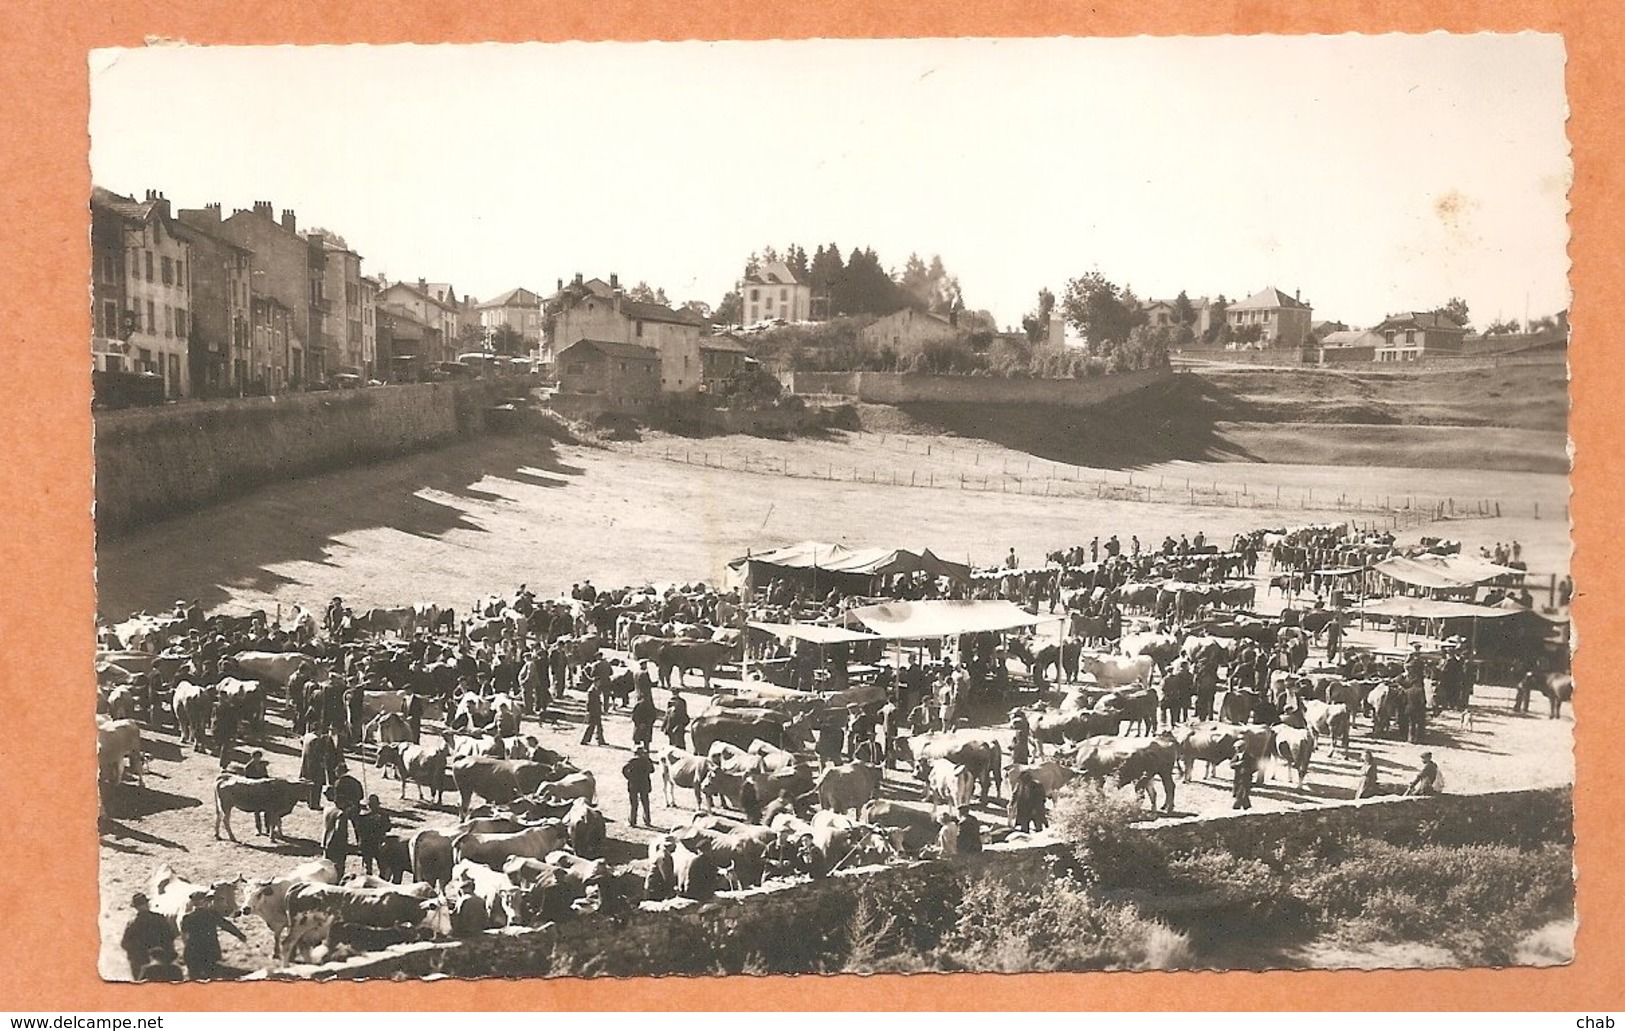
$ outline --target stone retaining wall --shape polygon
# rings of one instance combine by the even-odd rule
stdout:
[[[884,897],[924,897],[950,890],[959,878],[989,873],[1008,881],[1031,881],[1046,876],[1046,859],[1067,844],[1035,843],[989,847],[982,855],[858,870],[817,881],[776,885],[700,903],[682,901],[614,916],[588,917],[533,929],[488,932],[462,941],[405,945],[328,966],[293,968],[278,975],[353,979],[428,976],[533,976],[564,973],[706,974],[724,956],[729,970],[770,949],[779,962],[818,955],[831,936],[843,934],[863,891],[879,892]],[[1259,812],[1151,823],[1139,829],[1172,853],[1222,846],[1239,855],[1304,844],[1326,835],[1366,835],[1403,845],[1423,841],[1452,845],[1495,842],[1529,847],[1544,842],[1572,840],[1572,789],[1565,787],[1475,795],[1380,798],[1287,812]]]
[[[485,430],[487,409],[530,389],[529,380],[505,379],[393,386],[190,403],[153,408],[98,412],[95,416],[96,521],[99,534],[113,532],[283,480],[396,455]]]

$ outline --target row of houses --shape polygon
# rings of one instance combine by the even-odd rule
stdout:
[[[260,200],[225,217],[219,203],[175,211],[162,193],[148,190],[141,201],[95,186],[91,195],[92,239],[93,364],[98,371],[148,373],[161,378],[166,398],[263,393],[343,382],[421,380],[472,342],[488,340],[503,327],[535,346],[542,340],[542,304],[538,295],[520,287],[482,304],[445,283],[391,281],[362,273],[362,256],[331,230],[300,231],[295,212]]]
[[[1317,357],[1321,364],[1416,361],[1428,357],[1448,358],[1520,354],[1562,350],[1567,346],[1569,335],[1567,312],[1559,313],[1553,326],[1536,332],[1486,335],[1474,335],[1465,327],[1438,312],[1408,312],[1390,316],[1369,330],[1353,330],[1342,327],[1320,336]]]

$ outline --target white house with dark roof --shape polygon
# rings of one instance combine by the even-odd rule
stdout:
[[[504,326],[530,343],[540,342],[542,335],[542,302],[539,295],[521,286],[507,291],[478,305],[480,324],[488,336]]]
[[[792,322],[808,321],[811,317],[811,285],[803,282],[783,261],[774,261],[761,266],[755,274],[745,277],[736,285],[741,297],[743,325],[750,325],[766,320],[777,318]]]
[[[1231,303],[1227,310],[1227,320],[1233,332],[1259,325],[1261,332],[1260,340],[1268,345],[1286,348],[1301,348],[1309,334],[1312,321],[1312,307],[1295,295],[1290,296],[1271,286],[1243,300]]]

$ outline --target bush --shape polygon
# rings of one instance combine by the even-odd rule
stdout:
[[[1556,911],[1573,905],[1572,859],[1568,849],[1554,844],[1527,851],[1499,845],[1397,847],[1375,839],[1359,838],[1346,842],[1340,853],[1325,858],[1310,854],[1289,864],[1290,888],[1324,930],[1351,941],[1425,941],[1448,948],[1464,963],[1499,964],[1511,962],[1522,935],[1548,922]]]
[[[1080,875],[1086,882],[1106,886],[1143,886],[1160,880],[1166,868],[1166,856],[1160,847],[1144,836],[1132,832],[1131,826],[1151,818],[1136,799],[1131,801],[1084,786],[1075,786],[1062,791],[1053,800],[1051,821],[1055,834],[1074,844]]]
[[[1191,965],[1191,952],[1188,938],[1159,921],[1143,918],[1135,908],[1106,902],[1065,881],[1047,880],[1037,888],[1016,888],[985,877],[967,884],[958,920],[943,942],[948,968],[1002,972],[1122,969],[1168,969]]]

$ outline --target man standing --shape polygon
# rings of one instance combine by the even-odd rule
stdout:
[[[350,807],[341,805],[336,801],[323,811],[322,855],[334,864],[339,880],[343,879],[348,856],[350,852],[350,831],[353,813]]]
[[[685,736],[689,722],[689,717],[686,702],[679,690],[674,689],[663,722],[663,732],[667,734],[671,747],[685,749]]]
[[[1517,683],[1512,710],[1515,714],[1527,714],[1532,694],[1540,689],[1541,681],[1540,675],[1531,664]]]
[[[658,712],[652,697],[652,690],[644,686],[641,681],[645,675],[640,674],[640,681],[635,690],[635,701],[631,709],[630,716],[633,728],[633,746],[641,746],[646,750],[651,743]]]
[[[1237,740],[1231,760],[1233,783],[1233,810],[1247,810],[1251,808],[1250,793],[1257,766],[1256,761],[1247,750],[1244,741]]]
[[[641,804],[645,826],[652,827],[652,817],[650,813],[650,800],[654,765],[648,754],[648,747],[644,742],[635,746],[633,757],[623,766],[622,773],[626,779],[630,809],[629,826],[636,828],[638,812]]]
[[[533,715],[538,711],[540,703],[538,693],[541,677],[540,669],[541,661],[533,649],[526,656],[519,673],[519,684],[523,707],[527,715]]]
[[[121,946],[126,955],[133,980],[144,980],[142,972],[154,950],[161,947],[172,948],[174,936],[167,918],[150,911],[148,897],[143,893],[136,893],[130,900],[134,913],[126,925],[121,938]]]
[[[1343,633],[1339,618],[1334,615],[1324,628],[1326,648],[1326,658],[1328,662],[1334,662],[1339,651]]]
[[[206,980],[216,978],[221,972],[220,962],[223,956],[219,942],[218,932],[223,929],[241,941],[246,943],[246,935],[219,912],[217,899],[211,896],[180,919],[180,928],[185,950],[184,960],[188,980]]]
[[[585,707],[586,722],[584,732],[580,743],[584,745],[590,744],[595,734],[599,745],[607,745],[603,729],[604,687],[601,681],[595,677],[587,689]]]
[[[372,794],[367,798],[366,806],[353,816],[357,850],[365,873],[372,874],[380,851],[392,825],[390,815],[382,808],[378,795]]]

